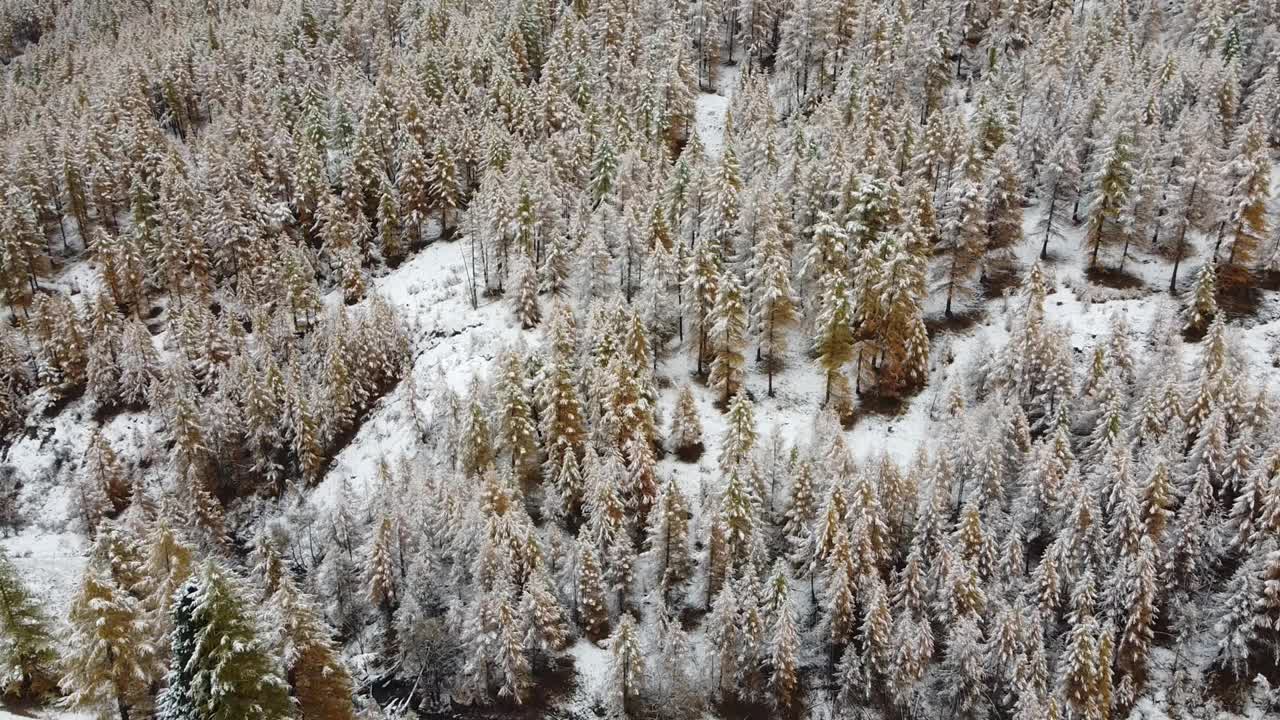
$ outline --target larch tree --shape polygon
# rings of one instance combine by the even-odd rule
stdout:
[[[1043,214],[1036,231],[1042,234],[1040,258],[1047,261],[1049,255],[1049,244],[1051,239],[1063,239],[1063,226],[1076,202],[1080,188],[1081,174],[1078,164],[1078,153],[1074,140],[1068,132],[1059,137],[1046,157],[1039,174],[1038,193],[1043,204]]]
[[[845,411],[849,398],[848,380],[844,375],[844,367],[853,359],[855,340],[852,324],[856,316],[848,280],[841,274],[832,274],[824,278],[818,302],[817,316],[814,322],[813,349],[825,374],[824,405],[835,400],[835,407]]]
[[[510,455],[510,467],[514,472],[523,473],[536,461],[537,433],[532,404],[524,387],[524,373],[522,359],[518,354],[510,353],[499,361],[495,395],[497,406],[497,428],[499,447]]]
[[[550,575],[544,565],[539,565],[534,570],[525,586],[520,615],[525,618],[528,625],[526,632],[526,643],[535,647],[545,653],[562,650],[568,643],[570,635],[563,608],[555,595]]]
[[[461,171],[453,147],[449,144],[444,136],[437,136],[431,148],[429,168],[430,172],[430,192],[440,213],[440,237],[447,237],[450,226],[450,214],[462,205],[464,192]]]
[[[629,715],[629,702],[644,685],[644,656],[640,646],[638,629],[634,618],[628,613],[622,616],[609,642],[611,659],[610,670],[610,683],[615,700],[624,718]]]
[[[775,573],[779,588],[780,599],[774,612],[771,643],[771,654],[770,663],[772,670],[770,680],[774,694],[774,701],[779,708],[790,708],[793,704],[798,686],[798,661],[799,635],[795,615],[785,575],[779,566]]]
[[[669,437],[671,448],[682,460],[689,461],[696,459],[703,449],[703,431],[696,404],[691,388],[686,385],[681,388],[672,417]]]
[[[288,687],[246,603],[248,594],[243,582],[212,560],[208,560],[175,594],[172,611],[171,659],[165,688],[158,701],[157,716],[163,720],[191,720],[198,717],[213,720],[232,720],[250,716],[271,720],[291,717],[293,710]]]
[[[1023,239],[1023,181],[1017,162],[1016,152],[1013,144],[1004,144],[993,157],[987,180],[987,246],[983,266],[983,277],[1007,274],[1016,270],[1016,249]]]
[[[1164,213],[1160,220],[1164,237],[1173,239],[1174,247],[1173,268],[1170,275],[1169,293],[1177,292],[1178,268],[1192,249],[1193,234],[1205,235],[1220,212],[1221,185],[1213,146],[1206,141],[1208,133],[1208,115],[1202,112],[1195,119],[1180,122],[1176,141],[1179,155],[1176,159],[1165,201]]]
[[[609,623],[609,613],[605,598],[603,578],[595,548],[583,538],[578,542],[578,573],[576,589],[579,623],[590,637],[598,640],[606,637]]]
[[[290,687],[300,717],[309,720],[353,720],[355,713],[352,700],[353,686],[351,677],[340,657],[332,637],[333,633],[312,599],[300,590],[288,572],[281,575],[277,588],[267,603],[266,615],[276,632],[275,642],[283,662],[284,676]]]
[[[733,397],[728,407],[726,432],[723,439],[719,461],[721,468],[727,470],[747,461],[755,447],[757,436],[754,417],[754,406],[749,397],[744,392],[740,392]]]
[[[965,301],[976,293],[975,275],[986,247],[986,192],[983,184],[985,165],[981,150],[974,141],[966,154],[954,198],[944,208],[941,241],[934,246],[935,263],[932,275],[932,284],[935,291],[946,293],[945,313],[948,318],[953,317],[953,306],[958,301]]]
[[[744,302],[742,286],[734,272],[726,271],[719,276],[717,295],[711,318],[712,326],[712,341],[715,352],[708,381],[711,386],[720,392],[722,401],[726,406],[732,397],[741,392],[745,373],[744,345],[748,321],[747,307]]]
[[[704,366],[708,359],[714,356],[715,305],[719,295],[719,285],[722,275],[720,254],[714,243],[703,235],[694,248],[689,265],[685,272],[686,283],[694,306],[692,329],[697,339],[694,349],[697,360],[697,371],[700,376],[704,371]]]
[[[399,171],[396,177],[400,214],[407,228],[411,230],[413,240],[420,243],[423,239],[423,225],[428,221],[432,200],[432,170],[427,153],[413,133],[408,133],[398,151]]]
[[[516,273],[517,278],[514,299],[514,307],[516,318],[526,330],[536,327],[541,320],[541,311],[537,298],[539,287],[539,283],[536,272],[532,264],[526,261],[518,269]]]
[[[395,645],[393,619],[398,596],[398,576],[395,565],[397,538],[395,529],[396,521],[389,513],[384,512],[378,522],[377,530],[373,536],[367,560],[367,578],[370,601],[381,614],[383,624],[384,642],[388,657],[395,655],[392,651]]]
[[[1213,320],[1218,314],[1216,269],[1214,263],[1206,261],[1198,274],[1191,298],[1184,311],[1185,327],[1189,332],[1199,335],[1205,333]]]
[[[1239,129],[1231,150],[1233,159],[1226,167],[1226,194],[1224,201],[1227,218],[1224,228],[1229,240],[1224,259],[1224,284],[1230,287],[1238,287],[1247,283],[1261,245],[1268,233],[1268,207],[1271,191],[1270,179],[1271,163],[1266,140],[1265,124],[1260,117],[1255,116]],[[1218,248],[1215,247],[1214,260],[1219,258]]]
[[[656,562],[658,584],[665,592],[677,587],[692,575],[693,559],[690,553],[689,534],[688,504],[673,478],[669,478],[664,485],[653,510],[649,515],[649,521],[646,533],[646,553]]]
[[[470,477],[478,477],[493,466],[494,458],[493,439],[491,435],[490,424],[483,406],[478,399],[473,399],[467,415],[460,458],[463,471]]]
[[[929,340],[923,317],[923,302],[925,298],[925,277],[926,265],[923,240],[916,235],[912,220],[908,220],[898,241],[889,245],[889,254],[880,273],[880,280],[875,290],[881,297],[880,304],[883,309],[883,317],[878,324],[883,361],[879,370],[881,390],[892,397],[907,392],[924,384],[928,374]]]
[[[61,685],[69,693],[64,703],[71,709],[92,711],[104,714],[115,711],[122,720],[130,720],[130,710],[146,697],[150,684],[160,673],[157,650],[149,641],[147,630],[149,618],[142,604],[124,588],[119,587],[114,579],[91,565],[87,568],[68,612],[69,628],[67,643],[71,653],[63,660],[67,671]]]
[[[0,550],[0,695],[22,700],[41,700],[56,689],[58,684],[56,676],[58,661],[49,621],[44,611],[19,576],[18,571],[5,554]]]
[[[561,352],[553,352],[543,366],[541,381],[538,386],[541,428],[541,433],[547,457],[547,476],[557,479],[559,470],[568,460],[568,456],[572,455],[575,464],[583,452],[586,435],[584,412],[570,357]]]
[[[757,361],[764,364],[768,380],[768,396],[774,397],[773,378],[781,363],[781,356],[785,354],[787,346],[787,333],[796,320],[796,300],[791,281],[791,261],[777,219],[772,219],[754,253],[752,267],[748,278],[752,298],[751,318],[757,340]]]
[[[1135,172],[1133,154],[1133,139],[1128,128],[1117,128],[1106,141],[1101,151],[1096,154],[1089,175],[1089,193],[1085,199],[1087,208],[1086,230],[1084,240],[1085,248],[1089,255],[1089,269],[1096,269],[1101,250],[1123,239],[1124,233],[1125,211],[1132,192]]]

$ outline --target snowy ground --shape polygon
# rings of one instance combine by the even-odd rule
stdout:
[[[0,720],[90,720],[93,716],[85,714],[48,710],[32,711],[24,710],[19,712],[0,708]]]

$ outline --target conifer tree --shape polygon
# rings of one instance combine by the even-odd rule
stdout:
[[[974,276],[986,246],[986,200],[983,187],[984,163],[981,150],[975,141],[966,154],[956,197],[946,209],[940,243],[935,246],[934,253],[939,259],[932,274],[934,291],[946,292],[945,315],[952,318],[954,302],[966,300],[976,292]]]
[[[463,471],[470,477],[479,477],[483,472],[492,467],[494,457],[489,422],[483,407],[478,400],[473,399],[469,412],[463,438],[461,457]]]
[[[713,242],[703,236],[695,246],[688,267],[685,272],[686,283],[695,309],[692,326],[697,339],[693,345],[697,360],[697,371],[700,376],[704,371],[704,365],[709,356],[714,356],[714,329],[715,317],[714,310],[719,294],[719,283],[722,277],[721,264],[721,255]]]
[[[1185,318],[1185,327],[1188,332],[1199,335],[1207,331],[1210,324],[1218,314],[1218,309],[1216,297],[1216,271],[1213,262],[1206,262],[1199,272],[1192,296],[1184,312]]]
[[[929,340],[923,317],[923,302],[925,295],[925,276],[924,241],[915,234],[915,219],[910,218],[896,243],[888,243],[890,256],[885,261],[875,293],[880,296],[882,315],[878,329],[883,358],[880,381],[882,391],[892,397],[923,385],[927,376],[929,353]]]
[[[0,549],[0,695],[23,700],[40,700],[57,688],[56,672],[58,660],[48,620],[44,612],[18,575],[18,571]]]
[[[848,281],[842,275],[830,275],[824,278],[818,302],[818,314],[814,324],[815,331],[813,349],[826,376],[823,405],[836,401],[835,407],[843,408],[848,399],[848,383],[843,374],[844,367],[852,359],[854,350],[854,336],[852,326],[855,315]]]
[[[963,714],[978,714],[978,705],[982,700],[985,646],[978,618],[972,613],[963,613],[951,628],[947,643],[942,667],[950,681],[950,694],[955,707]]]
[[[239,579],[210,559],[181,587],[174,597],[172,612],[174,630],[171,637],[171,658],[166,688],[159,698],[157,716],[165,720],[187,720],[192,717],[222,720],[252,716],[268,719],[290,717],[292,713],[287,684],[279,674],[278,667],[245,604],[246,589]]]
[[[570,359],[563,353],[553,352],[543,367],[543,378],[538,388],[539,393],[541,432],[547,456],[546,466],[553,471],[546,473],[549,477],[557,477],[557,473],[572,456],[575,464],[583,452],[586,433],[584,412]],[[566,489],[561,482],[561,491]]]
[[[671,429],[669,435],[672,449],[683,460],[690,461],[700,455],[703,448],[702,428],[695,401],[690,387],[686,385],[680,389],[673,415]]]
[[[527,330],[536,327],[542,318],[537,298],[539,285],[536,273],[531,263],[525,262],[519,269],[517,273],[517,283],[515,297],[515,306],[516,316],[523,328]]]
[[[427,222],[431,206],[431,167],[427,155],[414,133],[408,133],[398,152],[399,164],[399,171],[396,177],[400,214],[406,225],[406,230],[411,230],[413,239],[420,243],[423,239],[423,224]]]
[[[774,693],[774,701],[779,708],[789,708],[794,701],[798,683],[797,675],[799,638],[793,606],[790,597],[786,579],[779,566],[775,571],[775,577],[779,583],[781,600],[774,612],[770,663],[772,668],[771,683]]]
[[[669,478],[664,485],[653,512],[649,513],[649,521],[646,536],[647,554],[657,562],[657,575],[659,586],[666,591],[676,587],[691,576],[693,563],[689,547],[689,524],[687,502],[673,479]]]
[[[69,708],[94,711],[100,714],[117,713],[121,720],[129,720],[131,708],[145,698],[150,683],[159,673],[157,651],[146,638],[147,615],[141,603],[125,589],[118,586],[113,578],[91,565],[85,572],[68,614],[70,628],[67,640],[71,653],[65,660],[66,675],[61,683],[69,694],[65,702]]]
[[[603,582],[596,552],[592,545],[583,539],[578,542],[578,576],[576,589],[579,623],[591,638],[599,640],[606,636],[608,625],[608,608],[605,601]]]
[[[498,414],[498,436],[500,447],[510,454],[512,471],[523,471],[536,459],[536,427],[531,403],[524,388],[524,374],[521,358],[514,354],[509,354],[499,362],[497,382],[495,390]]]
[[[752,302],[751,317],[757,339],[757,361],[764,363],[768,381],[768,396],[774,397],[773,375],[780,368],[781,357],[786,351],[787,333],[796,318],[796,303],[790,277],[790,258],[776,219],[771,220],[755,253],[749,279]]]
[[[430,170],[431,192],[440,211],[441,237],[445,237],[449,229],[450,212],[462,205],[463,186],[460,171],[453,149],[446,141],[445,136],[438,136],[433,144],[429,166]]]
[[[1125,209],[1132,193],[1134,176],[1132,139],[1127,129],[1117,129],[1107,141],[1101,152],[1095,155],[1089,183],[1091,189],[1087,199],[1088,215],[1086,223],[1085,245],[1090,258],[1089,269],[1096,268],[1099,255],[1102,249],[1122,239]]]
[[[708,381],[710,385],[720,391],[722,402],[727,405],[731,397],[740,393],[745,375],[745,360],[743,354],[748,317],[743,298],[743,290],[735,272],[727,271],[720,276],[715,304],[711,314],[712,330],[712,340],[715,352]]]
[[[86,472],[78,480],[74,498],[74,505],[81,530],[91,539],[96,535],[99,526],[113,511],[112,504],[108,495],[106,486],[101,475],[93,472]]]
[[[378,234],[383,257],[389,261],[395,261],[401,258],[404,253],[399,220],[400,206],[394,186],[385,176],[380,184],[379,199],[376,212]]]
[[[1170,293],[1176,293],[1179,267],[1191,248],[1191,233],[1206,234],[1219,213],[1220,186],[1213,146],[1208,141],[1208,113],[1200,113],[1192,119],[1180,122],[1174,142],[1180,156],[1174,160],[1175,164],[1166,198],[1160,230],[1165,237],[1172,238],[1174,243],[1174,263],[1169,285]]]
[[[719,461],[722,469],[728,470],[747,460],[750,456],[756,444],[757,434],[755,426],[753,405],[749,397],[744,392],[738,392],[728,406],[727,427],[722,443]]]
[[[526,643],[536,646],[545,652],[558,651],[564,648],[570,636],[563,610],[553,591],[552,582],[544,564],[539,566],[534,570],[530,580],[526,583],[520,615],[526,619],[528,626]]]
[[[147,639],[160,655],[166,655],[168,650],[166,643],[171,627],[170,603],[179,587],[188,579],[192,569],[193,550],[176,535],[167,518],[161,514],[152,525],[143,542],[140,574],[141,582],[136,591],[141,597],[149,618]]]
[[[628,701],[637,694],[644,683],[644,673],[643,654],[640,647],[636,623],[633,617],[628,613],[622,616],[609,642],[611,657],[610,673],[613,692],[623,717],[628,717]]]
[[[393,656],[394,641],[393,614],[398,595],[397,573],[395,567],[395,550],[396,542],[395,522],[389,513],[384,512],[378,523],[378,528],[373,538],[367,562],[367,572],[370,602],[378,609],[382,616],[384,637],[388,657]]]
[[[493,640],[495,647],[494,661],[500,674],[501,682],[498,692],[499,698],[506,698],[518,704],[523,702],[531,684],[529,660],[525,652],[525,645],[515,597],[515,590],[508,572],[503,572],[504,578],[493,590],[495,597]]]
[[[1015,148],[1010,144],[1005,144],[995,153],[987,182],[987,245],[984,261],[983,277],[1009,272],[1013,269],[1016,246],[1023,241],[1022,219],[1023,183],[1016,160]]]
[[[1240,128],[1230,153],[1234,160],[1228,165],[1226,183],[1228,187],[1225,200],[1228,217],[1225,228],[1230,241],[1224,260],[1224,283],[1235,288],[1246,283],[1261,244],[1268,233],[1267,209],[1271,191],[1270,181],[1271,165],[1265,138],[1265,126],[1261,117],[1255,116]],[[1215,247],[1214,260],[1218,261],[1218,249]]]
[[[706,626],[713,692],[718,696],[736,676],[739,653],[740,628],[739,621],[739,606],[732,583],[725,583],[716,595],[705,622]]]
[[[1075,143],[1070,134],[1063,134],[1054,144],[1040,171],[1039,193],[1044,209],[1042,218],[1037,229],[1042,235],[1040,258],[1047,261],[1050,240],[1063,238],[1063,224],[1070,209],[1076,203],[1080,185],[1080,169],[1077,162],[1077,151]]]

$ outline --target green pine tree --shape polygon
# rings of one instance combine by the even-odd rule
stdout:
[[[161,720],[242,720],[246,718],[269,720],[292,717],[292,707],[287,684],[280,674],[277,659],[271,656],[246,603],[250,593],[239,579],[210,559],[179,590],[174,600],[172,614],[174,629],[171,635],[172,656],[167,678],[167,688],[160,697],[157,717]]]
[[[57,680],[54,674],[57,662],[48,620],[39,604],[22,582],[17,571],[0,549],[0,696],[8,696],[23,700],[36,699],[46,696],[56,688]]]

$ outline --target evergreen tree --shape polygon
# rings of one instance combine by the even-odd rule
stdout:
[[[771,223],[755,251],[749,279],[752,300],[751,317],[757,339],[757,361],[764,364],[768,380],[768,396],[774,397],[773,375],[781,366],[781,356],[787,351],[786,335],[796,318],[796,303],[790,277],[791,269],[790,257],[776,219],[770,219]]]
[[[522,471],[536,460],[537,438],[532,406],[524,387],[524,373],[521,358],[514,354],[508,354],[499,361],[497,384],[495,390],[498,414],[498,437],[501,448],[510,453],[512,471]]]
[[[1085,245],[1090,257],[1089,268],[1096,269],[1099,254],[1103,248],[1113,244],[1122,238],[1125,209],[1133,191],[1134,174],[1132,138],[1127,129],[1117,129],[1107,141],[1101,152],[1096,154],[1090,173],[1089,185],[1091,189],[1087,199],[1088,215],[1086,223]]]
[[[836,401],[835,408],[843,408],[848,401],[848,384],[842,370],[853,357],[854,348],[853,319],[855,314],[848,282],[842,276],[833,275],[825,277],[818,302],[818,314],[814,324],[815,328],[813,347],[826,376],[823,404]]]
[[[1185,319],[1185,327],[1189,333],[1202,334],[1207,331],[1210,324],[1217,315],[1218,311],[1216,296],[1216,271],[1213,263],[1208,262],[1200,269],[1191,299],[1184,311]]]
[[[517,284],[515,296],[515,313],[523,328],[527,330],[536,327],[541,319],[541,311],[539,307],[537,297],[539,284],[536,273],[531,263],[525,262],[517,272]]]
[[[1054,144],[1041,169],[1038,190],[1044,209],[1037,231],[1043,233],[1040,256],[1041,260],[1048,260],[1049,240],[1063,237],[1063,224],[1070,208],[1076,203],[1080,185],[1080,171],[1077,161],[1077,149],[1071,134],[1062,134]]]
[[[1231,149],[1231,155],[1234,159],[1227,167],[1225,206],[1228,214],[1225,229],[1230,241],[1224,260],[1224,284],[1234,287],[1245,285],[1262,242],[1268,233],[1267,208],[1270,198],[1270,160],[1265,139],[1265,125],[1260,117],[1256,116],[1238,130],[1237,137]],[[1218,249],[1215,247],[1214,260],[1218,261]]]
[[[794,611],[790,598],[785,576],[779,567],[774,571],[782,598],[775,611],[772,632],[772,646],[770,663],[772,667],[771,683],[774,691],[774,699],[778,707],[789,708],[794,701],[798,683],[797,671],[798,667],[797,657],[799,642],[799,638]]]
[[[745,393],[740,392],[734,396],[728,408],[726,433],[723,439],[719,461],[722,469],[729,470],[748,460],[756,444],[757,435],[755,426],[753,404]]]
[[[687,502],[673,479],[668,479],[655,505],[654,511],[649,514],[649,522],[646,534],[647,554],[657,562],[657,575],[659,586],[666,591],[676,587],[691,576],[693,563],[689,547],[689,524]]]
[[[251,716],[263,718],[287,718],[293,714],[287,686],[245,603],[246,592],[243,582],[210,559],[178,590],[173,603],[172,657],[167,677],[167,686],[158,701],[158,717],[164,720],[188,720],[192,718],[226,720]]]
[[[966,300],[976,293],[974,276],[986,247],[986,199],[983,186],[984,164],[981,152],[975,143],[970,148],[965,158],[962,175],[954,200],[946,208],[940,242],[934,247],[934,255],[938,257],[933,274],[933,286],[936,291],[946,293],[945,315],[952,318],[954,302]]]
[[[599,640],[606,636],[608,624],[608,610],[605,600],[602,576],[595,549],[584,540],[580,540],[578,550],[578,577],[576,591],[579,622],[590,637]]]
[[[125,589],[118,586],[112,577],[91,566],[85,572],[68,614],[70,629],[66,642],[72,652],[65,660],[66,674],[61,684],[69,693],[65,703],[69,708],[106,714],[113,711],[123,720],[129,720],[131,708],[145,698],[149,685],[159,674],[157,651],[147,639],[147,616],[142,604]]]
[[[929,340],[923,317],[923,303],[925,296],[925,276],[924,241],[915,235],[914,219],[909,219],[902,235],[896,243],[892,243],[875,291],[879,297],[883,315],[879,323],[879,331],[883,360],[880,370],[881,390],[892,397],[923,385],[927,376],[929,353]]]
[[[559,480],[559,471],[571,458],[575,465],[583,452],[586,433],[584,412],[570,359],[561,353],[555,352],[548,358],[543,370],[542,380],[538,388],[539,394],[541,433],[547,452],[546,467],[550,470],[545,474]],[[560,480],[562,493],[570,489]],[[567,494],[565,500],[573,500]]]
[[[714,356],[714,329],[715,317],[714,310],[719,294],[719,283],[722,277],[720,253],[713,243],[704,236],[695,247],[688,267],[685,272],[686,283],[695,309],[692,328],[697,338],[694,349],[696,353],[698,375],[704,373],[704,364],[709,356]],[[736,294],[740,302],[741,293]]]
[[[693,394],[689,386],[685,385],[680,390],[673,415],[671,429],[669,435],[672,448],[680,458],[689,461],[700,455],[703,448],[702,428]]]
[[[636,623],[630,614],[623,614],[609,642],[611,656],[610,683],[621,712],[624,717],[628,716],[628,702],[644,685],[644,673],[643,654],[640,647]]]
[[[718,291],[711,317],[712,335],[715,352],[708,381],[710,385],[720,391],[722,403],[728,405],[730,398],[741,392],[745,371],[745,360],[743,354],[748,317],[743,300],[743,289],[735,273],[729,271],[721,274],[718,284]]]
[[[44,612],[18,575],[18,570],[0,550],[0,694],[22,700],[39,700],[57,688],[56,670],[58,661],[48,620]]]
[[[393,656],[394,640],[393,615],[398,595],[398,586],[395,559],[397,541],[395,529],[395,521],[389,514],[384,512],[378,523],[378,527],[371,545],[367,561],[367,572],[370,601],[382,614],[384,639],[388,657]]]
[[[546,652],[562,650],[568,642],[569,632],[563,610],[553,591],[552,583],[545,566],[539,565],[526,585],[520,614],[528,623],[526,644],[537,647]]]
[[[1169,287],[1171,293],[1177,292],[1178,269],[1190,250],[1191,233],[1206,234],[1218,214],[1221,192],[1213,146],[1208,141],[1208,115],[1201,112],[1191,120],[1179,122],[1178,135],[1174,141],[1180,157],[1176,159],[1166,200],[1160,231],[1174,242],[1174,265],[1171,273]]]

